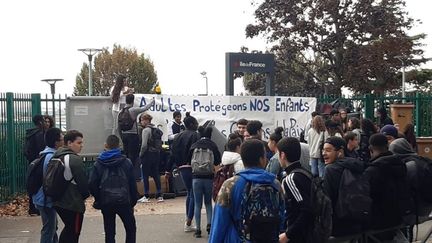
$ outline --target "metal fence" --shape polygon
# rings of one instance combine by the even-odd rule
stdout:
[[[28,163],[23,155],[23,147],[26,129],[33,128],[32,117],[37,114],[50,115],[54,118],[56,127],[66,130],[66,102],[67,96],[46,96],[42,99],[40,94],[26,94],[0,93],[0,202],[4,202],[17,193],[25,192],[25,177]],[[329,103],[335,107],[348,107],[355,111],[362,113],[364,117],[370,118],[374,118],[374,111],[379,107],[388,107],[392,104],[406,102],[412,103],[415,105],[413,117],[417,136],[432,136],[432,95],[410,94],[404,99],[400,97],[392,97],[374,96],[369,94],[363,96],[347,98],[341,97],[318,97],[318,105]],[[84,158],[85,167],[88,173],[93,163],[93,158]]]

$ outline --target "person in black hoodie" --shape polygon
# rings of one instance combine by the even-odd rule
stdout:
[[[369,140],[371,152],[371,162],[369,166],[365,171],[365,175],[369,179],[372,202],[372,220],[370,225],[372,229],[383,229],[400,225],[402,223],[404,215],[401,213],[401,209],[405,208],[409,199],[408,183],[406,181],[407,170],[405,165],[398,156],[392,154],[388,149],[388,142],[386,136],[382,134],[373,134]],[[385,234],[380,235],[381,240],[390,240],[394,237],[394,232],[390,232]]]
[[[95,164],[90,177],[89,183],[90,193],[95,197],[94,208],[101,209],[104,221],[105,239],[107,243],[115,242],[115,221],[116,215],[119,215],[124,225],[126,233],[126,243],[136,243],[136,223],[134,215],[134,207],[136,204],[138,196],[134,173],[134,168],[130,160],[126,156],[122,155],[119,147],[120,139],[114,135],[109,135],[106,140],[105,147],[105,151],[100,154]],[[103,191],[103,189],[113,185],[117,186],[112,188],[112,192],[118,190],[126,194],[121,196],[124,200],[117,201],[117,203],[111,201],[112,197]],[[110,175],[110,170],[122,170],[124,173],[117,173],[124,176],[115,180],[114,184],[105,184],[107,180],[114,179],[112,178],[103,178]]]
[[[194,196],[195,212],[196,231],[194,236],[197,238],[201,238],[201,212],[203,197],[206,210],[207,220],[207,225],[206,229],[208,234],[210,233],[210,226],[212,219],[212,195],[214,172],[214,166],[221,164],[221,156],[217,146],[211,139],[211,135],[213,130],[212,127],[207,127],[205,128],[201,127],[197,130],[199,130],[201,138],[191,146],[187,161],[189,163],[192,165],[192,177],[193,177],[192,184]],[[206,171],[209,173],[198,173],[193,169],[196,168],[192,164],[192,161],[195,149],[201,149],[210,150],[213,154],[213,165],[205,166],[209,171]],[[195,164],[198,165],[199,169],[203,168],[199,161]],[[213,168],[213,170],[209,170]]]
[[[36,127],[26,130],[25,142],[24,147],[24,154],[29,164],[34,160],[39,157],[39,153],[45,148],[45,118],[41,115],[36,115],[31,119]],[[29,209],[28,211],[29,215],[35,215],[35,214],[39,215],[39,212],[34,205],[32,199],[32,195],[29,195]]]
[[[284,233],[280,234],[279,238],[279,242],[299,242],[297,243],[307,242],[308,236],[310,234],[313,227],[313,218],[310,194],[311,188],[311,180],[299,171],[307,172],[312,178],[312,174],[301,166],[300,162],[301,152],[301,147],[300,142],[295,138],[289,137],[281,139],[277,144],[277,146],[279,153],[279,161],[281,166],[285,171],[287,175],[282,182],[282,188],[284,193],[286,210],[286,228]]]
[[[322,153],[324,161],[326,165],[326,172],[323,179],[324,183],[323,185],[326,192],[332,202],[333,212],[336,212],[336,207],[339,195],[339,189],[342,175],[345,169],[349,169],[352,174],[362,174],[365,168],[364,163],[357,159],[345,157],[344,150],[346,148],[346,144],[345,140],[339,137],[330,137],[325,141]],[[332,234],[334,236],[343,236],[361,232],[362,228],[361,224],[352,220],[344,219],[339,218],[336,213],[333,213],[333,217],[332,221],[333,225]]]
[[[186,128],[186,130],[176,135],[173,141],[172,148],[172,152],[173,160],[179,169],[183,181],[187,189],[186,210],[186,221],[184,227],[184,232],[191,232],[197,229],[192,226],[192,222],[194,214],[194,199],[192,185],[192,170],[191,165],[187,163],[187,157],[191,147],[195,142],[199,140],[200,136],[197,131],[198,127],[198,121],[192,116],[187,112],[183,122]]]

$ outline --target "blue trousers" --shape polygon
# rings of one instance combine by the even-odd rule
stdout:
[[[184,183],[187,190],[186,207],[186,213],[187,219],[192,220],[194,216],[194,197],[192,183],[192,168],[190,167],[183,167],[178,169],[182,177],[182,179]]]
[[[197,229],[200,230],[201,228],[201,211],[203,200],[204,197],[204,202],[206,210],[207,220],[207,224],[211,224],[212,218],[212,196],[213,180],[211,179],[202,179],[194,178],[193,181],[193,188],[195,204],[195,220]]]
[[[57,214],[54,208],[45,207],[37,205],[34,206],[39,210],[42,221],[41,237],[40,242],[41,243],[57,243],[58,241],[58,236],[56,232],[57,230]]]

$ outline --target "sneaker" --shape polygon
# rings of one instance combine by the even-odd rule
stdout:
[[[164,200],[165,199],[161,196],[157,198],[157,202],[163,202]]]
[[[196,230],[196,226],[192,225],[192,224],[188,226],[186,222],[185,223],[184,228],[184,232],[192,232]]]
[[[150,201],[150,199],[145,196],[142,197],[142,198],[138,200],[138,202],[143,203],[149,203]]]
[[[196,230],[194,234],[194,237],[197,238],[201,238],[201,230]]]

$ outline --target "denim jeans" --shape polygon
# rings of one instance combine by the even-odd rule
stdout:
[[[142,169],[144,188],[144,195],[149,198],[149,176],[151,176],[154,180],[157,192],[156,193],[156,198],[160,196],[161,196],[161,186],[159,169],[160,157],[160,153],[158,152],[145,152],[143,156],[139,159],[141,159]]]
[[[321,158],[310,158],[311,170],[312,175],[315,176],[324,177],[325,171],[325,165]]]
[[[193,181],[193,188],[195,203],[195,219],[197,230],[201,230],[201,211],[203,199],[204,196],[204,202],[206,210],[207,220],[207,224],[211,224],[212,218],[212,194],[213,180],[211,179],[204,179],[194,178]]]
[[[105,243],[115,243],[116,221],[116,215],[118,215],[122,221],[126,232],[126,243],[136,243],[136,223],[134,215],[134,209],[129,205],[120,205],[118,206],[114,206],[106,208],[102,208],[102,213],[104,222],[105,238]]]
[[[130,159],[134,167],[135,180],[139,180],[141,177],[141,171],[140,166],[141,164],[139,158],[138,160],[140,147],[139,146],[140,143],[138,134],[127,133],[123,133],[121,139],[122,137],[123,146],[125,155]]]
[[[57,243],[58,241],[58,236],[56,232],[57,230],[57,216],[56,212],[54,208],[50,208],[37,205],[34,206],[39,210],[42,221],[41,237],[40,242],[41,243]]]
[[[186,207],[186,213],[187,219],[192,220],[194,216],[194,197],[192,185],[192,168],[190,167],[182,167],[178,169],[182,177],[182,179],[187,190]]]

